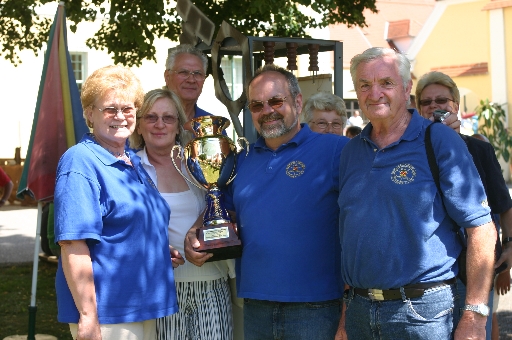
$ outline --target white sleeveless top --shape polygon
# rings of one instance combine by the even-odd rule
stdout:
[[[186,181],[190,189],[186,191],[177,193],[161,193],[162,197],[166,200],[171,209],[170,219],[168,228],[169,236],[169,244],[178,250],[183,257],[185,257],[184,248],[184,240],[186,234],[197,218],[204,211],[205,205],[205,198],[206,191],[198,188]],[[185,260],[185,264],[174,269],[174,277],[176,282],[204,281],[230,277],[235,277],[234,268],[234,260],[229,260],[210,262],[205,263],[203,266],[199,267]],[[141,159],[141,163],[157,187],[157,180],[156,169],[150,164],[145,149],[136,153]],[[182,163],[182,171],[186,176],[187,174]]]

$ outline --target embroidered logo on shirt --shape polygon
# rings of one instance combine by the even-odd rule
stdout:
[[[305,169],[305,164],[299,161],[291,161],[286,167],[286,173],[289,177],[294,178],[301,176],[304,173]]]
[[[392,170],[391,175],[391,179],[394,183],[399,184],[408,184],[414,181],[414,179],[416,176],[416,171],[414,167],[410,164],[406,163],[407,164],[401,164],[397,166]]]

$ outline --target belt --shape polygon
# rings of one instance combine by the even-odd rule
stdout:
[[[402,295],[399,289],[391,289],[387,290],[375,289],[368,289],[354,288],[354,293],[361,296],[371,298],[369,299],[377,301],[394,300],[402,300]],[[454,278],[440,282],[424,283],[413,284],[407,285],[403,287],[406,298],[415,298],[423,296],[426,290],[441,286],[447,285],[451,285],[456,283],[456,278]]]

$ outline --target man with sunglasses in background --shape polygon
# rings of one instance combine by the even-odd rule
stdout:
[[[166,62],[166,69],[164,73],[165,82],[168,89],[177,94],[180,99],[188,120],[202,116],[212,115],[210,113],[198,107],[197,102],[199,97],[202,92],[203,86],[205,81],[208,64],[208,58],[197,48],[188,44],[183,44],[175,47],[169,53]]]
[[[340,318],[343,286],[340,274],[340,245],[338,235],[338,182],[340,153],[349,138],[332,134],[318,134],[311,131],[308,125],[298,123],[303,101],[297,79],[292,73],[274,65],[267,65],[258,70],[248,85],[248,105],[254,125],[261,137],[251,146],[248,154],[242,153],[238,156],[237,175],[226,191],[226,207],[235,211],[238,228],[244,247],[242,257],[237,260],[236,271],[238,296],[244,298],[244,335],[246,340],[259,339],[334,339]],[[193,247],[198,246],[194,227],[189,231],[185,244],[186,259],[199,266],[213,255],[195,252]]]

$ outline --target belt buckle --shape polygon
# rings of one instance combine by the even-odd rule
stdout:
[[[385,300],[383,293],[384,292],[380,289],[368,289],[368,297],[372,300],[381,301]]]

